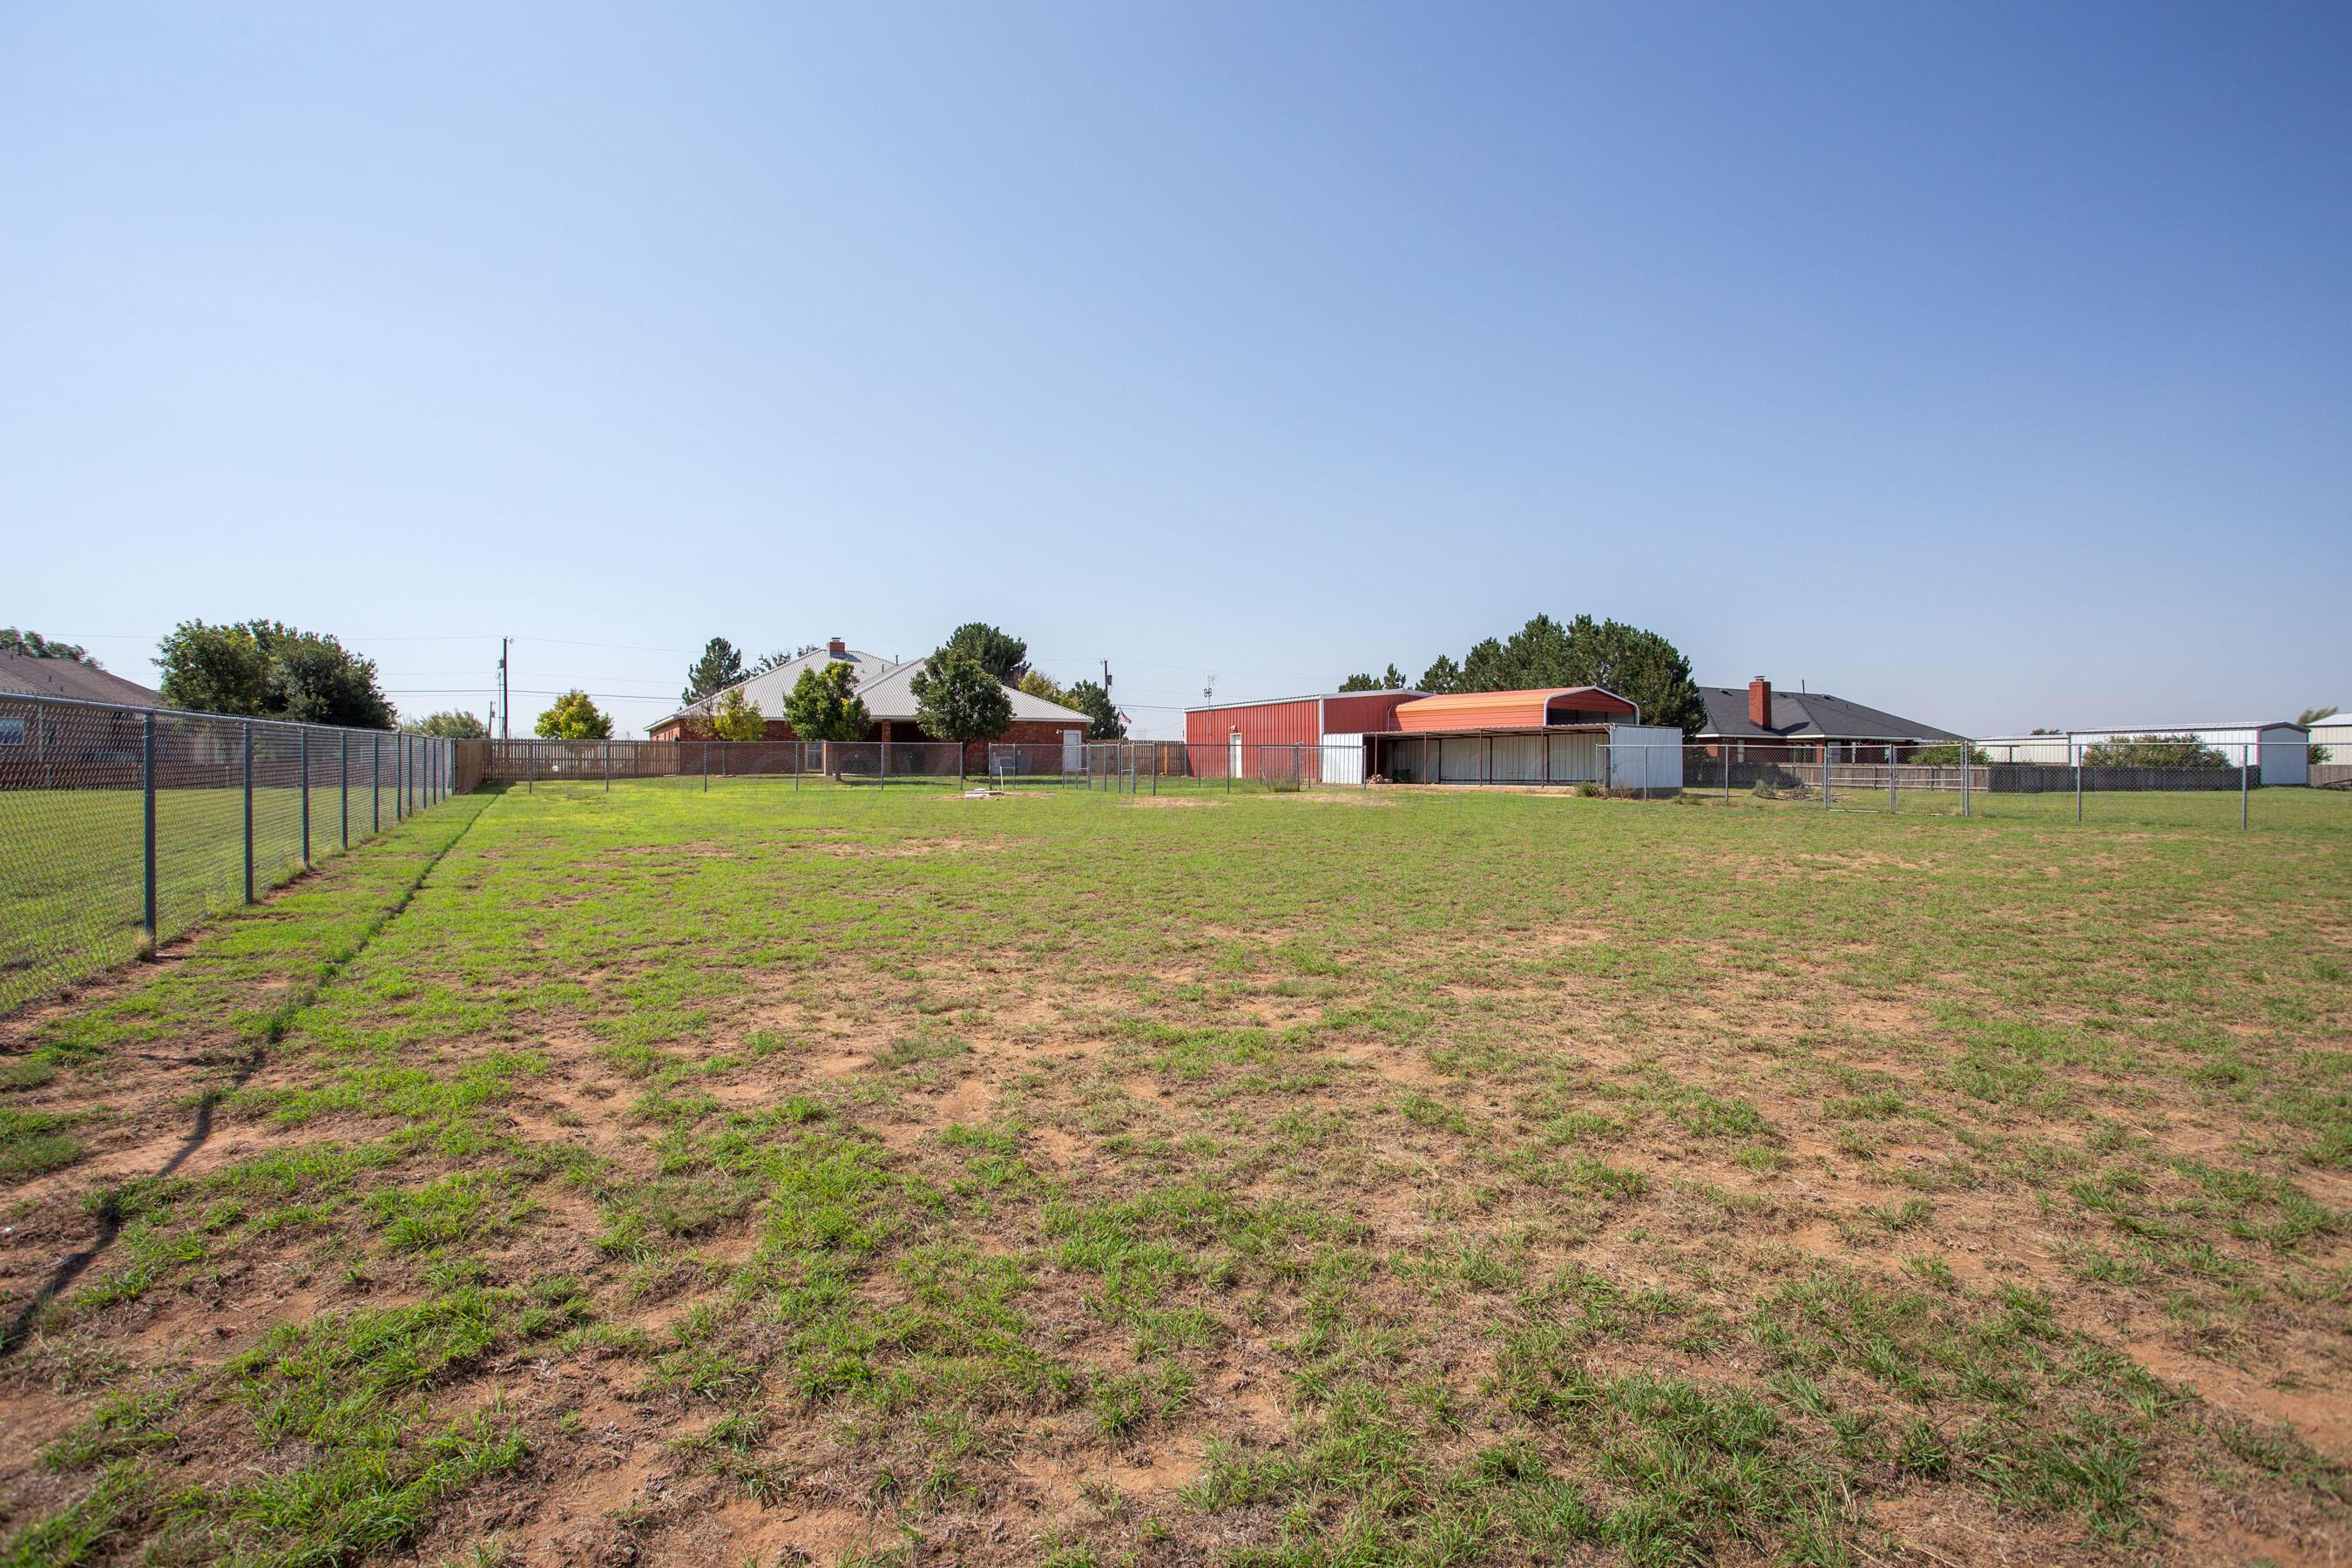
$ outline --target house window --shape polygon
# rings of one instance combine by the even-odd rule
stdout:
[[[0,717],[0,746],[21,746],[25,742],[26,729],[26,721],[21,717]]]

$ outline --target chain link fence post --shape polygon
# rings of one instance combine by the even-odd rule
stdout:
[[[1821,789],[1822,808],[1826,810],[1830,807],[1832,792],[1830,758],[1831,752],[1831,743],[1824,739],[1822,748],[1821,773]]]
[[[254,726],[249,719],[241,725],[243,735],[243,870],[244,901],[249,905],[256,901],[255,873],[255,833],[253,784]]]
[[[350,849],[349,818],[349,731],[341,731],[339,735],[339,817],[340,847],[346,852]]]
[[[311,866],[311,825],[310,732],[307,725],[299,728],[299,761],[301,772],[300,801],[301,805],[301,859],[306,870]]]
[[[1963,738],[1960,745],[1961,791],[1962,813],[1964,819],[1971,816],[1971,783],[1972,742]]]
[[[370,789],[371,796],[370,837],[381,833],[381,797],[382,779],[381,758],[381,734],[372,734],[370,749],[371,776]]]
[[[142,715],[142,924],[151,953],[156,945],[158,931],[158,868],[156,797],[156,749],[155,715],[151,712]]]
[[[2248,829],[2250,814],[2250,786],[2252,745],[2242,745],[2241,764],[2241,831]]]

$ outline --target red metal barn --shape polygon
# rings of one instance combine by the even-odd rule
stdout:
[[[1323,694],[1218,705],[1187,710],[1186,735],[1192,773],[1200,777],[1261,777],[1276,772],[1286,776],[1296,768],[1309,781],[1355,784],[1364,780],[1364,736],[1393,729],[1397,707],[1423,694],[1412,690]]]

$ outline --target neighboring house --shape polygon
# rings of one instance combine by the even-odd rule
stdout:
[[[1821,760],[1825,746],[1831,761],[1884,761],[1886,747],[1905,748],[1959,740],[1953,732],[1840,698],[1819,693],[1775,691],[1769,681],[1759,677],[1745,689],[1700,687],[1707,721],[1692,742],[1709,755],[1756,761]]]
[[[27,695],[62,698],[133,707],[162,708],[169,706],[159,691],[88,664],[65,659],[38,658],[16,653],[0,653],[0,695]]]
[[[702,725],[725,689],[738,689],[763,715],[767,741],[792,741],[799,738],[784,717],[784,700],[804,672],[837,662],[849,664],[856,673],[856,694],[865,705],[872,721],[863,740],[870,742],[933,743],[919,727],[911,681],[926,662],[922,659],[895,661],[849,648],[842,638],[835,637],[825,647],[751,677],[648,725],[647,736],[655,740],[699,739],[709,732]],[[1007,686],[1013,721],[1006,732],[991,742],[973,742],[967,750],[967,765],[983,773],[988,767],[988,746],[998,743],[1052,745],[1069,751],[1083,742],[1089,716]]]
[[[160,709],[168,706],[160,692],[86,663],[0,652],[0,771],[34,763],[47,770],[68,765],[98,783],[110,773],[135,768],[140,753],[142,721],[135,714],[37,701],[10,701],[12,696],[68,699],[121,709]]]

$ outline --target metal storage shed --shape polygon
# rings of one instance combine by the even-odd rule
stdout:
[[[1601,782],[1651,793],[1680,787],[1682,731],[1639,726],[1639,706],[1601,688],[1587,687],[1454,694],[1419,699],[1398,706],[1393,731],[1367,737],[1375,773],[1398,783],[1544,785]]]

